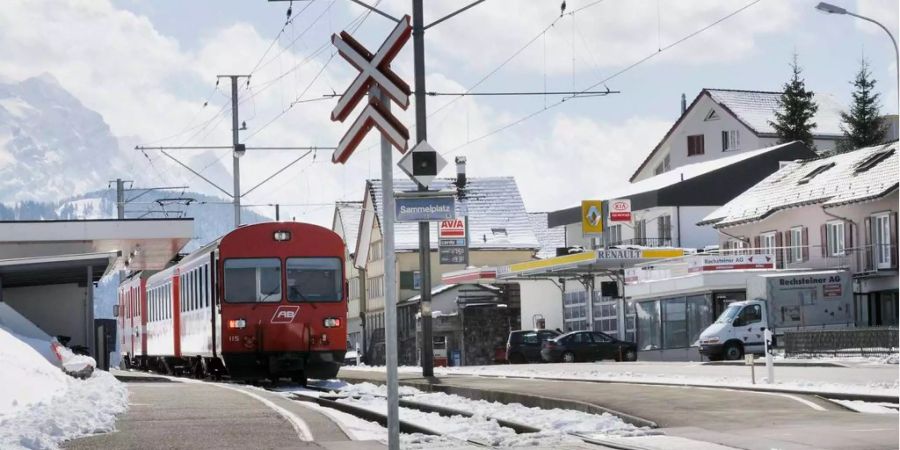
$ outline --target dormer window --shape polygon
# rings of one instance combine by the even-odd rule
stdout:
[[[894,153],[895,149],[893,147],[892,149],[875,153],[869,156],[857,164],[855,168],[854,173],[860,173],[868,170],[875,166],[882,161]]]
[[[831,163],[822,165],[817,167],[810,172],[797,182],[799,184],[805,184],[812,180],[815,177],[821,173],[835,166],[835,163]]]
[[[494,237],[507,237],[508,233],[506,228],[492,228],[491,230]]]

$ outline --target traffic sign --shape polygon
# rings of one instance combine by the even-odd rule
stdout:
[[[409,39],[411,33],[410,16],[403,17],[374,55],[345,31],[332,35],[332,43],[343,57],[360,72],[348,88],[341,96],[331,114],[331,120],[343,122],[366,95],[376,88],[385,96],[405,110],[409,105],[410,86],[391,70],[390,64],[400,50]],[[370,95],[368,104],[341,140],[332,157],[333,163],[345,163],[367,134],[373,127],[377,128],[390,143],[402,153],[408,149],[409,131],[390,111],[390,105]]]
[[[582,202],[581,212],[582,216],[582,230],[584,236],[597,235],[601,234],[603,230],[602,201],[598,200],[586,200]]]
[[[395,204],[397,222],[438,221],[455,218],[455,196],[445,196],[397,196]]]
[[[399,160],[398,165],[412,180],[423,186],[427,187],[430,183],[446,165],[446,160],[431,147],[427,141],[421,141],[413,147],[411,151],[407,153]]]

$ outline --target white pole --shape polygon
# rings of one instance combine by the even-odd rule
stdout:
[[[774,384],[774,373],[773,354],[774,350],[771,346],[772,338],[772,332],[767,328],[764,332],[765,352],[767,375],[767,384]]]
[[[396,276],[396,263],[394,235],[395,208],[394,203],[392,169],[392,146],[385,136],[381,136],[381,168],[382,182],[384,274],[385,341],[387,386],[388,446],[390,450],[399,450],[399,407],[397,366],[398,362],[398,352],[396,314],[397,295]],[[369,95],[379,97],[383,107],[390,111],[390,100],[387,95],[373,88]]]

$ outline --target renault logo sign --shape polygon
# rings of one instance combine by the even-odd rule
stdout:
[[[587,200],[582,202],[581,212],[582,214],[582,227],[583,235],[588,236],[601,234],[603,230],[603,209],[601,200]]]

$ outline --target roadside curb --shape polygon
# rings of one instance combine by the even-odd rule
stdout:
[[[646,381],[604,380],[576,379],[550,377],[517,376],[509,375],[480,375],[465,375],[469,376],[491,378],[507,378],[533,380],[537,381],[542,380],[565,382],[575,382],[621,384],[644,385],[668,387],[689,387],[712,389],[721,389],[756,392],[819,396],[839,400],[857,400],[869,402],[900,403],[900,396],[891,396],[872,394],[844,393],[820,391],[811,391],[791,389],[775,389],[747,386],[728,386],[705,384],[671,383]]]
[[[846,364],[835,362],[813,362],[809,363],[801,362],[780,362],[776,361],[772,364],[776,367],[828,367],[851,368],[853,367]],[[744,366],[747,364],[742,361],[709,361],[701,363],[701,365],[708,366]],[[764,360],[756,360],[754,364],[756,366],[765,366]]]

